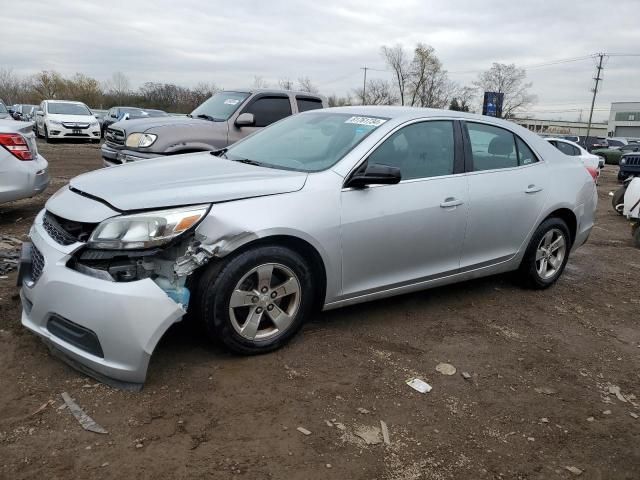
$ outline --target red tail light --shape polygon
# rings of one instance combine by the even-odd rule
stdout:
[[[29,161],[33,160],[33,155],[26,140],[22,135],[15,133],[0,133],[0,146],[3,147],[20,160],[25,161]]]
[[[598,169],[595,167],[586,167],[586,168],[592,177],[594,181],[596,181],[599,175]]]

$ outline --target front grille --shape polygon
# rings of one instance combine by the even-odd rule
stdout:
[[[105,140],[109,143],[121,146],[125,144],[125,132],[117,128],[108,127],[105,133]]]
[[[65,128],[72,129],[85,129],[89,128],[89,124],[87,123],[84,124],[76,123],[63,122],[62,124]]]
[[[31,276],[34,283],[38,281],[42,273],[45,263],[44,257],[40,251],[34,245],[32,248],[32,267]]]
[[[43,227],[52,239],[61,245],[67,246],[77,242],[86,242],[97,224],[91,223],[86,223],[71,221],[54,215],[47,210],[43,218]]]
[[[625,161],[626,161],[625,165],[634,166],[640,166],[640,156],[633,155],[635,156],[624,156]]]

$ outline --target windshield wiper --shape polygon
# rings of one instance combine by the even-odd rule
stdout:
[[[260,162],[253,160],[245,158],[240,158],[236,159],[230,159],[233,161],[250,165],[257,166],[262,166],[264,165]]]
[[[196,118],[200,118],[208,120],[213,122],[220,121],[220,120],[213,117],[209,115],[205,114],[198,114],[196,117]]]
[[[228,149],[228,147],[226,147],[216,150],[210,152],[211,155],[218,156],[223,158],[227,158],[226,155],[226,153]]]

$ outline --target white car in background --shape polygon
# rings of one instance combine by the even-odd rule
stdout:
[[[101,134],[101,129],[98,121],[87,106],[81,102],[61,100],[45,100],[40,104],[39,109],[36,113],[36,136],[43,137],[49,142],[54,139],[86,139],[96,143],[100,142]]]
[[[596,182],[600,174],[600,170],[604,165],[604,159],[597,155],[589,153],[588,151],[576,143],[571,141],[559,138],[546,138],[544,139],[554,146],[559,150],[566,155],[578,158],[583,162],[585,166]]]

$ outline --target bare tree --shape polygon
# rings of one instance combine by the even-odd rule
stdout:
[[[414,52],[414,57],[411,63],[407,89],[410,106],[414,106],[438,108],[443,108],[448,105],[454,89],[455,89],[455,84],[449,80],[447,71],[443,69],[441,61],[437,57],[433,47],[418,42]]]
[[[268,82],[261,76],[259,75],[254,75],[253,86],[255,88],[268,88],[269,86]]]
[[[408,56],[401,44],[398,44],[393,47],[381,46],[381,53],[387,64],[393,71],[396,79],[396,85],[398,90],[400,102],[401,105],[405,105],[405,94],[406,88],[410,75],[410,62]]]
[[[310,78],[305,76],[306,77],[299,77],[298,80],[298,87],[300,91],[316,94],[320,91],[319,90],[318,87],[313,84]]]
[[[493,63],[492,67],[479,75],[478,80],[474,82],[474,85],[483,92],[488,91],[502,93],[504,94],[502,113],[502,118],[510,118],[514,116],[516,112],[529,106],[536,101],[536,96],[529,93],[532,83],[526,83],[526,73],[525,69],[516,67],[516,64],[509,64]]]
[[[104,83],[104,90],[115,99],[117,103],[121,104],[125,103],[127,98],[131,92],[130,82],[128,78],[124,73],[118,71],[113,73],[111,78]]]
[[[278,84],[282,89],[287,90],[293,90],[294,86],[294,82],[288,78],[282,78],[278,80]]]
[[[362,87],[355,89],[354,93],[359,99],[361,104],[366,105],[392,105],[397,103],[398,99],[393,87],[390,81],[379,79],[370,79],[366,85],[366,93],[364,92]]]
[[[455,85],[452,94],[453,96],[449,105],[449,110],[454,110],[466,112],[470,112],[472,107],[472,103],[475,96],[476,89],[474,87],[464,86]]]
[[[19,97],[21,96],[23,88],[23,83],[20,77],[10,69],[1,68],[0,71],[0,99],[9,103],[14,103],[22,101]]]
[[[42,71],[32,76],[32,85],[34,90],[41,100],[58,98],[58,95],[63,92],[65,86],[63,77],[58,73],[54,71]]]

